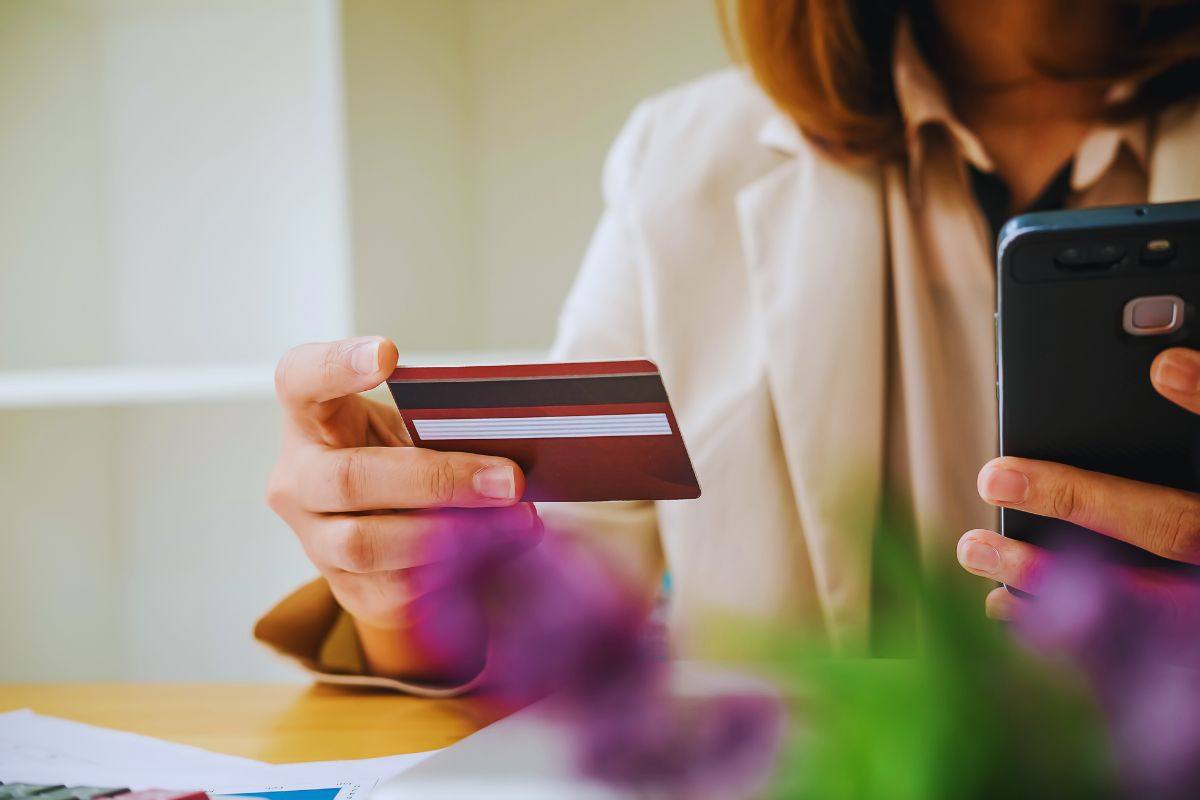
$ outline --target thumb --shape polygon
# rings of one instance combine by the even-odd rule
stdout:
[[[1200,414],[1200,352],[1185,348],[1171,348],[1160,353],[1153,362],[1150,370],[1152,383],[1157,391],[1168,399],[1193,413]]]
[[[338,400],[378,386],[396,366],[398,355],[396,344],[382,337],[363,337],[332,342],[302,344],[284,355],[278,364],[275,375],[276,392],[281,404],[292,416],[323,417],[335,410]]]

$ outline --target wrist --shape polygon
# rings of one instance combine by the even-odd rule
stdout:
[[[418,646],[413,638],[411,629],[403,626],[379,626],[355,617],[354,623],[365,665],[369,674],[393,679],[434,683],[464,683],[479,673],[483,667],[485,644],[481,642],[469,652],[458,653],[454,659],[433,659]]]

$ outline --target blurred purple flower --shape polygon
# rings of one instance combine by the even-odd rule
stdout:
[[[651,789],[665,796],[740,796],[763,783],[780,745],[785,719],[778,699],[764,695],[726,696],[688,702],[673,699],[669,690],[670,666],[649,622],[649,600],[595,554],[568,536],[546,535],[538,546],[525,550],[499,532],[482,532],[447,517],[445,529],[433,538],[415,591],[423,595],[414,618],[414,638],[432,661],[450,667],[486,635],[487,663],[478,681],[483,696],[506,708],[517,708],[553,692],[548,711],[574,735],[580,771],[588,777],[631,788]]]
[[[1115,567],[1087,553],[1060,554],[1042,576],[1036,599],[1023,605],[1014,623],[1020,638],[1041,653],[1068,657],[1087,676],[1109,721],[1112,749],[1128,791],[1134,797],[1174,798],[1195,797],[1200,789],[1200,636],[1200,604],[1181,606],[1181,599],[1194,597],[1200,589],[1185,576],[1155,574]]]
[[[763,790],[783,735],[786,719],[778,699],[762,694],[756,695],[728,695],[704,700],[648,703],[637,708],[607,711],[584,725],[580,769],[587,776],[620,786],[654,788],[682,797],[740,797]]]
[[[414,627],[415,639],[433,662],[453,666],[455,657],[485,637],[488,644],[486,670],[480,681],[489,699],[511,708],[525,705],[552,691],[602,692],[615,680],[627,687],[652,678],[639,637],[648,611],[645,603],[598,560],[564,537],[547,537],[536,547],[520,552],[521,543],[507,539],[504,533],[456,524],[450,517],[421,559],[429,564],[419,574],[417,592],[424,595]]]

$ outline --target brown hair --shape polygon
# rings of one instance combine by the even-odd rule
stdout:
[[[892,47],[897,25],[902,15],[909,15],[920,45],[930,40],[921,33],[937,29],[931,0],[716,0],[727,44],[736,58],[744,61],[767,94],[788,114],[807,137],[834,153],[850,157],[887,158],[902,152],[903,130],[892,81]],[[1053,56],[1035,60],[1040,72],[1067,80],[1145,76],[1135,96],[1110,110],[1114,117],[1127,117],[1152,111],[1200,92],[1200,3],[1183,0],[1102,0],[1110,14],[1110,34],[1097,56],[1072,63],[1053,63]],[[1094,19],[1101,6],[1096,0],[1045,0],[1053,10],[1052,18],[1071,30],[1072,20]]]

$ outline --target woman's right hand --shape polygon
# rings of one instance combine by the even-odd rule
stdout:
[[[379,336],[325,343],[304,344],[283,356],[276,371],[276,392],[285,415],[282,450],[268,487],[268,504],[296,533],[307,555],[324,576],[340,605],[353,616],[369,669],[375,674],[422,680],[461,680],[480,668],[486,643],[481,641],[462,654],[460,674],[441,675],[410,645],[408,611],[426,583],[418,575],[435,549],[424,545],[450,522],[473,535],[504,534],[532,547],[541,537],[541,525],[533,505],[519,502],[525,483],[517,464],[499,457],[439,452],[413,447],[397,409],[357,395],[382,383],[397,364],[397,346]]]

